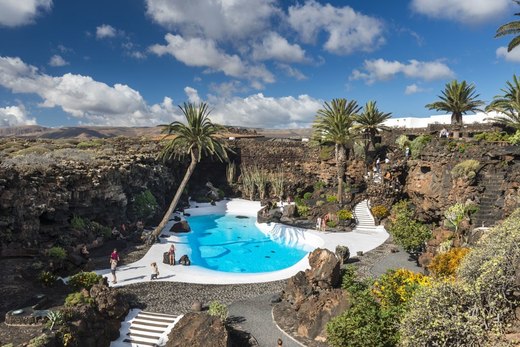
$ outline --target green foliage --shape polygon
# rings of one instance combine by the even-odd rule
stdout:
[[[400,135],[396,140],[396,143],[399,148],[402,149],[406,149],[404,148],[410,144],[410,140],[409,140],[408,136],[403,134],[404,135]]]
[[[80,149],[84,149],[97,148],[102,146],[103,144],[103,140],[101,139],[92,139],[94,140],[87,141],[83,141],[77,144],[77,148]]]
[[[501,334],[514,313],[514,308],[517,303],[511,293],[518,291],[520,287],[516,280],[517,276],[517,267],[520,261],[520,209],[517,209],[503,222],[486,233],[472,250],[464,257],[456,274],[456,278],[450,281],[442,279],[434,282],[432,287],[420,289],[410,304],[410,309],[403,319],[400,330],[402,338],[401,342],[403,346],[477,346],[492,345],[488,339]]]
[[[398,308],[400,311],[406,303],[410,300],[417,289],[421,287],[430,285],[429,277],[406,269],[391,269],[381,276],[373,285],[372,292],[376,297],[383,307],[389,308],[391,307]]]
[[[80,216],[74,215],[71,221],[71,226],[75,229],[80,230],[84,230],[86,226],[86,221],[82,218]]]
[[[90,306],[94,304],[94,299],[91,297],[83,295],[83,293],[79,292],[74,292],[66,296],[65,302],[65,306],[67,307],[71,307],[83,305],[88,305]]]
[[[296,205],[297,209],[298,215],[303,217],[307,217],[310,210],[310,207],[306,205],[300,204],[302,205]]]
[[[55,282],[57,278],[58,277],[51,272],[47,271],[43,271],[39,274],[38,278],[41,283],[45,286],[47,287],[52,286]]]
[[[325,161],[330,160],[334,157],[334,146],[322,146],[321,148],[320,146],[319,158],[321,161]]]
[[[319,181],[315,183],[313,187],[315,191],[316,190],[319,190],[325,187],[326,185],[326,183],[322,181]]]
[[[433,138],[429,135],[421,135],[411,141],[409,146],[410,148],[412,158],[417,159],[421,153],[422,151],[431,140]]]
[[[52,311],[52,310],[47,313],[48,322],[48,326],[51,331],[52,331],[55,325],[59,325],[63,324],[64,320],[63,314],[59,311]]]
[[[332,220],[330,220],[326,222],[326,225],[331,228],[333,228],[337,227],[338,223],[339,222]]]
[[[479,161],[471,159],[468,159],[456,165],[451,171],[452,176],[455,178],[464,178],[468,180],[475,178],[477,169],[480,165]]]
[[[303,199],[305,200],[309,200],[311,199],[313,194],[311,192],[307,192],[303,195]]]
[[[89,290],[94,284],[98,284],[102,278],[102,276],[97,274],[94,272],[79,272],[69,278],[68,284],[74,288],[78,290],[82,288]]]
[[[444,219],[444,224],[446,227],[453,228],[457,233],[460,224],[463,220],[467,218],[472,211],[476,208],[476,205],[471,203],[467,204],[468,203],[456,203],[448,208],[444,213],[445,221]]]
[[[319,200],[316,202],[316,206],[319,207],[323,206],[325,203],[325,201],[321,200]]]
[[[13,157],[19,156],[36,155],[40,156],[50,152],[50,149],[45,147],[38,146],[35,146],[31,147],[25,148],[13,153],[12,154]]]
[[[158,207],[158,204],[155,197],[148,189],[135,196],[133,207],[134,213],[137,219],[147,220],[152,217],[153,217]]]
[[[492,132],[484,132],[475,134],[474,138],[479,141],[493,142],[506,141],[507,141],[508,137],[508,135],[504,132],[494,131]]]
[[[348,210],[339,210],[337,213],[339,220],[349,220],[354,218],[352,217],[354,217],[352,212]]]
[[[393,206],[392,213],[390,218],[389,231],[395,239],[396,243],[400,245],[408,252],[416,252],[422,250],[426,241],[431,237],[431,231],[427,226],[417,221],[413,218],[414,212],[410,209],[408,201],[402,200]]]
[[[389,214],[390,213],[387,207],[383,205],[376,205],[370,208],[371,212],[374,217],[380,219],[387,217]]]
[[[55,246],[51,248],[47,252],[49,256],[58,260],[64,260],[67,256],[66,250],[64,248],[57,246]]]
[[[43,334],[30,340],[27,346],[28,347],[44,347],[51,342],[51,337],[45,334]]]
[[[228,310],[227,306],[223,304],[218,301],[214,301],[210,303],[208,313],[212,316],[216,316],[220,318],[220,319],[224,321],[227,319],[228,315]]]
[[[520,130],[517,130],[514,134],[509,136],[507,140],[510,144],[516,145],[520,144]]]
[[[337,203],[338,201],[337,196],[333,195],[326,195],[326,201],[329,203]]]

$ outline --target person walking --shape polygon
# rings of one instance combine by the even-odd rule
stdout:
[[[158,267],[156,262],[152,262],[151,264],[152,272],[150,280],[158,279],[159,273]]]
[[[110,266],[112,277],[112,283],[114,284],[118,283],[117,282],[116,272],[118,263],[120,260],[119,255],[116,248],[115,247],[112,253],[111,252],[110,261]]]
[[[175,265],[175,246],[172,244],[170,247],[169,252],[168,250],[169,256],[169,264],[171,265]]]
[[[277,347],[282,346],[283,346],[283,342],[281,338],[278,338],[277,343]]]

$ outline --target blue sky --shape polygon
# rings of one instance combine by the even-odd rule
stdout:
[[[518,70],[520,62],[520,48],[506,54],[505,47],[512,37],[494,39],[497,26],[514,19],[519,6],[510,0],[352,0],[348,1],[234,0],[0,0],[0,126],[35,124],[50,126],[94,125],[149,126],[182,119],[177,106],[187,101],[206,101],[212,106],[212,119],[220,124],[271,128],[308,127],[324,101],[342,97],[355,100],[362,105],[371,100],[376,100],[380,109],[397,117],[426,116],[436,114],[423,107],[435,100],[445,84],[453,79],[464,80],[475,84],[481,99],[489,102]]]

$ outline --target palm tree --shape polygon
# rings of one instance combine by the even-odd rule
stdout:
[[[511,102],[518,101],[520,102],[520,79],[518,79],[516,75],[513,75],[513,82],[507,81],[506,84],[506,88],[500,90],[505,94],[495,96],[493,100],[486,108],[486,112],[492,111],[501,112],[509,107]]]
[[[390,129],[386,126],[382,124],[391,117],[391,113],[386,113],[382,112],[378,109],[375,101],[368,101],[365,106],[362,113],[358,115],[355,119],[356,124],[354,127],[354,129],[358,130],[363,136],[365,140],[364,146],[365,152],[365,160],[367,160],[368,150],[371,143],[375,149],[375,137],[382,131],[386,131]]]
[[[313,124],[313,137],[320,142],[335,144],[335,158],[337,166],[337,178],[338,182],[337,199],[339,204],[343,204],[343,181],[346,169],[347,147],[354,137],[353,128],[355,118],[362,107],[358,106],[357,102],[352,100],[348,102],[343,98],[339,99],[333,99],[330,104],[325,102],[323,108],[317,111],[317,115]]]
[[[445,85],[445,89],[442,91],[442,95],[438,96],[440,100],[426,105],[425,107],[432,110],[452,112],[451,120],[451,124],[461,126],[462,124],[462,115],[470,112],[481,111],[478,106],[484,105],[483,101],[477,99],[479,95],[475,93],[475,86],[472,84],[468,85],[466,81],[459,83],[457,80],[453,80]]]
[[[495,37],[499,37],[513,34],[517,36],[512,39],[508,46],[508,53],[520,44],[520,21],[513,21],[508,23],[501,26],[497,29]],[[519,5],[520,5],[520,0],[512,0]],[[515,15],[520,16],[520,13],[515,13]]]
[[[514,100],[509,103],[507,107],[500,109],[500,114],[490,119],[496,122],[500,123],[508,127],[515,129],[516,131],[520,131],[520,100]]]
[[[164,160],[174,158],[181,158],[187,155],[191,155],[191,160],[183,179],[180,184],[172,201],[162,220],[152,233],[154,241],[158,236],[169,220],[171,214],[175,209],[186,186],[196,166],[200,161],[203,155],[215,155],[220,161],[228,160],[227,151],[229,150],[226,144],[216,140],[216,134],[224,129],[219,125],[212,123],[209,117],[210,111],[206,103],[200,103],[198,106],[191,103],[184,103],[184,105],[179,107],[186,119],[186,124],[176,121],[164,126],[163,133],[174,136],[166,145],[158,156]]]

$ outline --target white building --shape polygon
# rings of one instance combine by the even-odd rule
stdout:
[[[412,128],[426,128],[430,124],[451,124],[451,113],[446,115],[436,115],[428,117],[416,117],[394,118],[387,120],[384,124],[389,127]],[[490,122],[489,119],[494,117],[498,114],[495,112],[491,112],[487,113],[479,112],[479,113],[467,115],[463,115],[463,124],[484,123]]]

